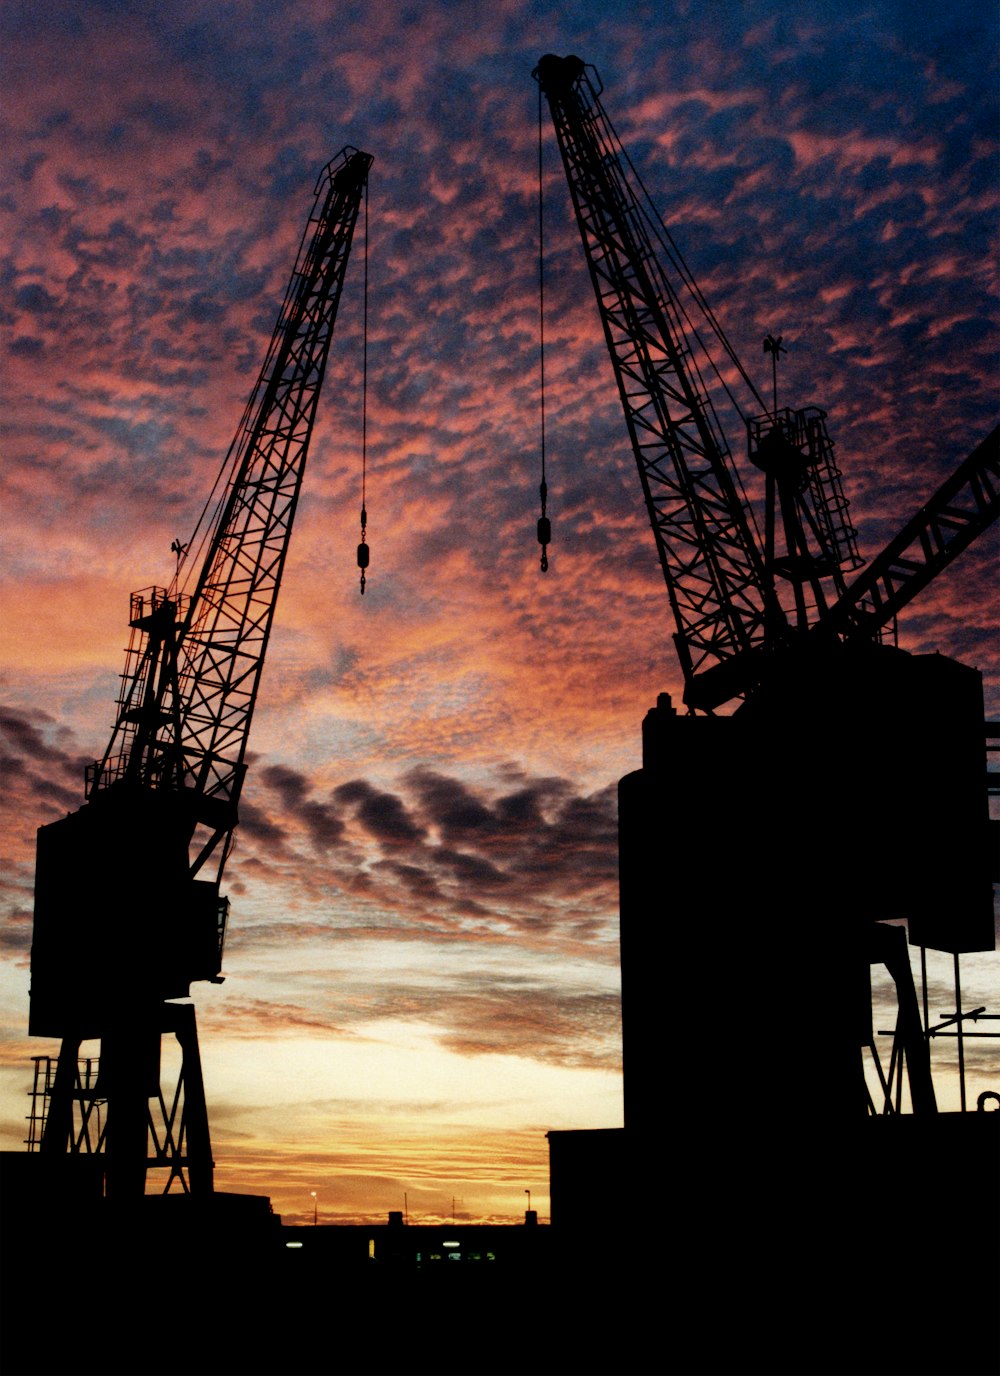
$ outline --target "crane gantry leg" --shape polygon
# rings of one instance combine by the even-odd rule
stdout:
[[[36,1075],[30,1149],[37,1148],[44,1156],[88,1155],[102,1158],[105,1194],[110,1198],[133,1199],[146,1193],[149,1182],[157,1193],[170,1193],[176,1184],[181,1192],[203,1197],[214,1192],[214,1169],[194,1004],[164,1003],[147,1018],[121,1024],[101,1038],[101,1057],[80,1058],[81,1036],[64,1037],[58,1058],[35,1058],[46,1063],[43,1074]],[[161,1072],[161,1039],[172,1032],[182,1053],[177,1075],[168,1082]]]

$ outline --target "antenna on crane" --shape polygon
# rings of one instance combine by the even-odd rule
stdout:
[[[770,333],[763,339],[763,350],[765,354],[771,353],[772,359],[773,407],[773,414],[776,418],[778,413],[777,388],[777,362],[779,354],[787,353],[787,349],[782,345],[782,336],[775,337]]]

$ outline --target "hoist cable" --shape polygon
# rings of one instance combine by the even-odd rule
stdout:
[[[360,593],[364,595],[366,583],[366,572],[369,562],[369,551],[366,539],[367,514],[366,507],[367,427],[368,353],[368,188],[366,180],[364,191],[363,279],[363,350],[362,373],[362,501],[360,518],[361,524],[361,537],[357,552],[357,561],[360,572]]]
[[[739,373],[760,409],[766,412],[767,406],[729,341],[724,330],[704,296],[673,237],[654,203],[641,175],[623,144],[589,77],[588,84],[594,99],[594,119],[603,129],[605,143],[616,150],[614,155],[628,172],[641,192],[648,209],[644,209],[625,178],[625,183],[635,213],[648,227],[658,241],[663,252],[692,296],[721,345],[724,352]],[[702,339],[683,304],[664,278],[664,285],[685,320],[693,337],[698,343],[740,418],[745,419],[743,410],[723,378],[712,354]]]
[[[692,296],[721,345],[724,352],[737,370],[761,411],[767,412],[767,405],[730,343],[725,331],[703,294],[669,229],[663,221],[641,176],[623,145],[607,114],[601,106],[601,114],[613,142],[639,188],[650,211],[642,212],[636,202],[636,208],[653,231],[667,257]],[[695,326],[680,300],[675,296],[678,308],[686,319],[693,335],[698,341],[719,381],[741,419],[745,419],[745,413],[726,383],[710,351],[701,339]]]
[[[539,85],[538,100],[538,245],[539,317],[539,361],[541,480],[539,489],[541,513],[537,525],[537,538],[541,547],[540,568],[543,573],[548,571],[547,547],[551,538],[551,525],[546,513],[547,492],[546,469],[545,355],[544,316],[544,208],[543,185],[543,128],[542,91]]]
[[[366,522],[365,510],[366,487],[368,358],[368,197],[366,184],[364,202],[363,275],[363,362],[362,397],[362,525]]]

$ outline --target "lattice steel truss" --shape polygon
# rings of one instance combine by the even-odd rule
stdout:
[[[39,830],[32,951],[31,1034],[62,1038],[57,1071],[47,1066],[43,1090],[44,1122],[31,1122],[42,1155],[98,1155],[106,1194],[124,1199],[144,1193],[148,1169],[166,1171],[166,1186],[208,1195],[213,1191],[213,1164],[193,1005],[174,1002],[189,997],[192,981],[219,981],[228,902],[218,889],[237,818],[247,741],[353,238],[372,157],[348,147],[322,171],[286,295],[264,361],[217,484],[221,497],[213,512],[211,498],[189,546],[175,542],[179,570],[171,586],[146,588],[132,596],[128,648],[114,731],[104,757],[87,771],[87,804]],[[181,1048],[181,1069],[172,1086],[164,1087],[160,1064],[162,1036],[173,1031]],[[77,1075],[81,1041],[101,1042],[100,1075]],[[215,857],[215,878],[195,878],[209,857]],[[192,575],[182,587],[181,574],[189,548]]]
[[[691,338],[675,291],[656,255],[649,217],[629,183],[591,74],[579,59],[545,57],[534,73],[548,101],[568,183],[677,629],[675,640],[687,682],[712,665],[763,646],[766,632],[785,621],[768,578],[746,506],[737,489],[731,456],[720,424],[697,371]]]
[[[762,544],[704,379],[702,363],[723,377],[700,334],[705,327],[759,402],[760,398],[668,235],[636,190],[643,189],[600,102],[600,78],[580,58],[546,55],[533,73],[549,106],[676,626],[674,639],[685,682],[684,701],[691,709],[710,710],[753,691],[763,675],[765,657],[827,638],[878,641],[899,610],[997,517],[997,431],[988,438],[849,589],[844,576],[862,565],[823,410],[777,410],[747,420],[750,457],[767,475],[765,539]],[[784,549],[776,540],[779,512]]]
[[[996,428],[968,457],[847,590],[825,620],[823,629],[836,631],[848,639],[870,638],[873,627],[885,626],[1000,515],[1000,427]]]
[[[212,835],[195,865],[196,869],[235,825],[248,735],[355,228],[372,156],[348,147],[321,173],[312,210],[267,354],[226,461],[230,477],[208,541],[208,550],[191,593],[150,588],[148,598],[134,597],[131,624],[142,638],[127,669],[115,728],[104,758],[89,772],[88,796],[123,779],[149,788],[182,791],[190,796],[193,819],[211,827]]]

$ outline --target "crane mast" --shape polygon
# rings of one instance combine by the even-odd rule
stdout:
[[[323,170],[270,346],[223,467],[220,499],[211,518],[205,512],[189,545],[176,544],[178,572],[170,586],[147,588],[131,596],[131,635],[112,737],[103,757],[86,771],[86,803],[76,812],[38,830],[29,1033],[62,1039],[58,1064],[48,1067],[38,1146],[43,1155],[104,1153],[104,1188],[109,1195],[130,1198],[144,1193],[147,1167],[162,1167],[186,1192],[211,1193],[213,1168],[193,1006],[173,1001],[188,998],[193,981],[219,982],[228,906],[219,886],[237,820],[248,736],[354,233],[373,157],[348,146]],[[170,1031],[182,1046],[182,1069],[172,1096],[160,1087],[160,1041]],[[101,1039],[100,1073],[80,1069],[81,1041]],[[181,581],[182,558],[190,548],[195,575]],[[216,860],[213,878],[198,877],[211,857]]]

